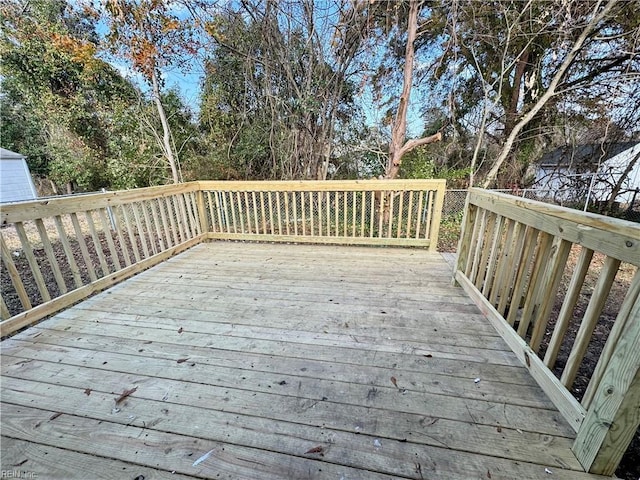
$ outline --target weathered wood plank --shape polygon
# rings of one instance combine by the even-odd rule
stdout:
[[[14,478],[60,479],[89,478],[99,480],[112,480],[116,471],[119,478],[138,478],[143,477],[149,480],[192,480],[193,477],[147,467],[138,464],[105,457],[71,451],[54,446],[3,436],[1,440],[2,446],[2,471]],[[37,418],[44,422],[51,416],[52,412],[48,411],[38,411]],[[19,410],[23,418],[26,410]],[[86,445],[92,445],[93,442],[85,440]],[[99,444],[95,444],[95,449],[99,449]]]
[[[242,391],[208,384],[206,379],[215,377],[197,374],[192,383],[163,378],[145,377],[144,372],[123,374],[80,367],[60,366],[54,363],[27,361],[16,358],[9,367],[3,367],[9,384],[13,384],[12,370],[19,371],[24,380],[48,381],[61,387],[72,387],[81,390],[91,387],[91,394],[117,392],[121,385],[139,386],[135,393],[136,402],[150,405],[163,399],[175,416],[182,407],[207,409],[202,414],[229,420],[239,414],[247,425],[252,421],[249,415],[262,418],[264,423],[288,422],[272,429],[296,438],[308,427],[315,427],[320,417],[324,427],[338,432],[366,434],[399,440],[405,437],[413,443],[438,447],[445,445],[450,449],[468,451],[537,463],[549,462],[553,466],[580,469],[579,464],[570,452],[571,439],[562,437],[551,438],[543,434],[506,427],[497,428],[467,421],[439,418],[427,427],[428,435],[420,435],[423,417],[404,413],[404,406],[418,393],[410,391],[402,395],[396,388],[365,386],[352,388],[349,384],[324,382],[317,386],[314,381],[303,378],[288,377],[283,385],[283,375],[264,378],[246,371],[237,373],[231,381],[241,386],[263,386],[254,400],[246,400]],[[354,418],[370,425],[370,429],[355,430]],[[413,432],[398,432],[400,426],[415,424]],[[392,407],[396,422],[384,412]],[[529,444],[536,444],[536,453],[530,453]],[[287,413],[282,403],[295,406]],[[261,395],[267,395],[271,401],[266,403],[262,401]],[[309,419],[299,419],[301,409]],[[244,438],[239,441],[246,446],[251,440]],[[14,403],[27,404],[23,399],[15,399]],[[181,434],[180,426],[171,430]],[[163,421],[162,429],[167,429],[167,422]],[[483,442],[483,438],[491,438],[492,442]],[[71,379],[66,373],[75,372]],[[400,401],[399,410],[393,405]],[[229,400],[220,401],[222,395]],[[324,400],[317,398],[321,392]],[[306,413],[311,409],[319,412]],[[353,398],[358,403],[349,403]],[[295,453],[293,449],[285,453]],[[179,366],[171,370],[180,370]],[[377,416],[377,422],[371,422]]]
[[[88,458],[95,456],[166,472],[177,459],[192,458],[176,475],[222,474],[235,478],[432,478],[446,479],[491,478],[538,478],[551,468],[554,478],[598,478],[583,473],[569,447],[574,433],[518,361],[483,321],[476,308],[454,288],[444,288],[451,272],[441,257],[414,250],[239,244],[227,242],[201,245],[142,274],[128,286],[126,282],[3,342],[2,370],[4,434]],[[187,451],[193,441],[205,453],[213,449],[212,458],[192,468],[196,452]],[[114,410],[116,397],[135,385],[138,389]],[[321,444],[324,451],[310,459],[305,452]],[[337,205],[344,234],[344,205]],[[176,445],[175,451],[165,452],[166,445]]]
[[[391,389],[390,377],[398,374],[408,392],[428,392],[432,394],[444,395],[553,410],[553,404],[541,394],[541,389],[520,371],[517,379],[504,382],[498,381],[499,375],[491,375],[490,369],[485,369],[485,380],[477,383],[472,382],[470,376],[453,376],[437,370],[438,366],[454,363],[436,353],[428,357],[417,354],[393,354],[381,355],[382,359],[393,358],[402,363],[402,369],[379,365],[372,361],[354,362],[352,353],[344,348],[328,347],[328,353],[334,355],[335,361],[314,358],[314,349],[301,348],[304,359],[286,356],[286,350],[280,354],[277,343],[272,343],[273,351],[279,351],[278,355],[244,353],[240,356],[236,350],[222,350],[214,349],[203,341],[198,341],[197,336],[186,334],[179,343],[162,341],[168,336],[156,331],[144,331],[144,340],[127,340],[125,335],[133,335],[133,328],[112,328],[113,335],[123,335],[122,339],[114,347],[111,337],[79,331],[70,339],[68,331],[54,330],[37,331],[38,338],[26,338],[22,341],[8,344],[4,357],[9,363],[8,356],[14,354],[24,358],[34,358],[57,362],[60,358],[55,347],[66,347],[80,355],[97,355],[92,363],[87,356],[80,365],[103,369],[113,369],[115,364],[123,365],[126,371],[131,371],[127,363],[135,360],[131,356],[165,360],[169,366],[184,357],[187,346],[190,361],[197,364],[190,380],[194,381],[199,375],[203,382],[224,385],[225,381],[247,376],[259,378],[256,383],[265,383],[261,391],[270,391],[272,384],[282,380],[279,376],[311,378],[332,383],[351,383],[365,387],[365,397],[373,384]],[[115,356],[103,365],[104,352]],[[435,363],[434,368],[420,368],[422,363]],[[355,403],[364,396],[358,395],[353,397]],[[182,379],[179,370],[174,379]],[[297,388],[290,381],[288,389]]]
[[[27,311],[0,322],[0,336],[5,336],[17,330],[66,307],[74,303],[121,281],[182,251],[187,249],[201,241],[201,237],[197,237],[192,240],[179,245],[168,250],[99,279],[40,305]]]

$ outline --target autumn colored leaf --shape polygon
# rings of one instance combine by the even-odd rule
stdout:
[[[305,452],[305,454],[320,454],[324,452],[324,447],[322,446],[318,446],[314,447]]]
[[[117,405],[120,403],[132,394],[137,391],[138,387],[134,387],[134,388],[126,390],[116,399],[115,400],[115,404]]]

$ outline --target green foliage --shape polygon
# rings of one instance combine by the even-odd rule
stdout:
[[[137,89],[97,56],[98,46],[93,17],[61,0],[42,0],[28,3],[12,0],[3,5],[1,59],[3,72],[0,108],[3,120],[0,124],[3,146],[26,155],[33,174],[48,177],[60,186],[67,185],[75,190],[93,191],[102,187],[127,188],[146,186],[164,181],[163,171],[154,166],[158,150],[152,136],[141,121],[141,111],[146,105]]]

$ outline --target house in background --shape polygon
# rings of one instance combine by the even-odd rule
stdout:
[[[25,157],[21,154],[0,148],[0,203],[32,200],[38,197],[36,191]]]
[[[536,166],[535,189],[548,192],[549,197],[561,204],[575,202],[608,202],[617,183],[626,171],[627,175],[622,183],[619,193],[614,200],[617,205],[630,205],[636,201],[640,202],[640,141],[632,141],[607,144],[597,143],[560,147],[542,156]]]

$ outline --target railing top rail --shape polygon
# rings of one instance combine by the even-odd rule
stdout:
[[[207,190],[240,191],[350,191],[373,190],[409,190],[444,189],[447,181],[443,179],[409,179],[375,180],[305,180],[293,181],[289,180],[279,181],[199,181],[200,189]]]
[[[523,223],[550,234],[635,265],[640,265],[640,225],[624,220],[539,202],[507,194],[489,191],[477,188],[469,189],[469,203]]]
[[[105,206],[113,206],[131,202],[147,200],[175,194],[197,191],[199,187],[198,182],[188,182],[183,184],[159,186],[121,191],[113,191],[70,197],[50,198],[12,204],[5,204],[0,207],[0,220],[4,223],[21,222],[54,216],[101,208]]]

